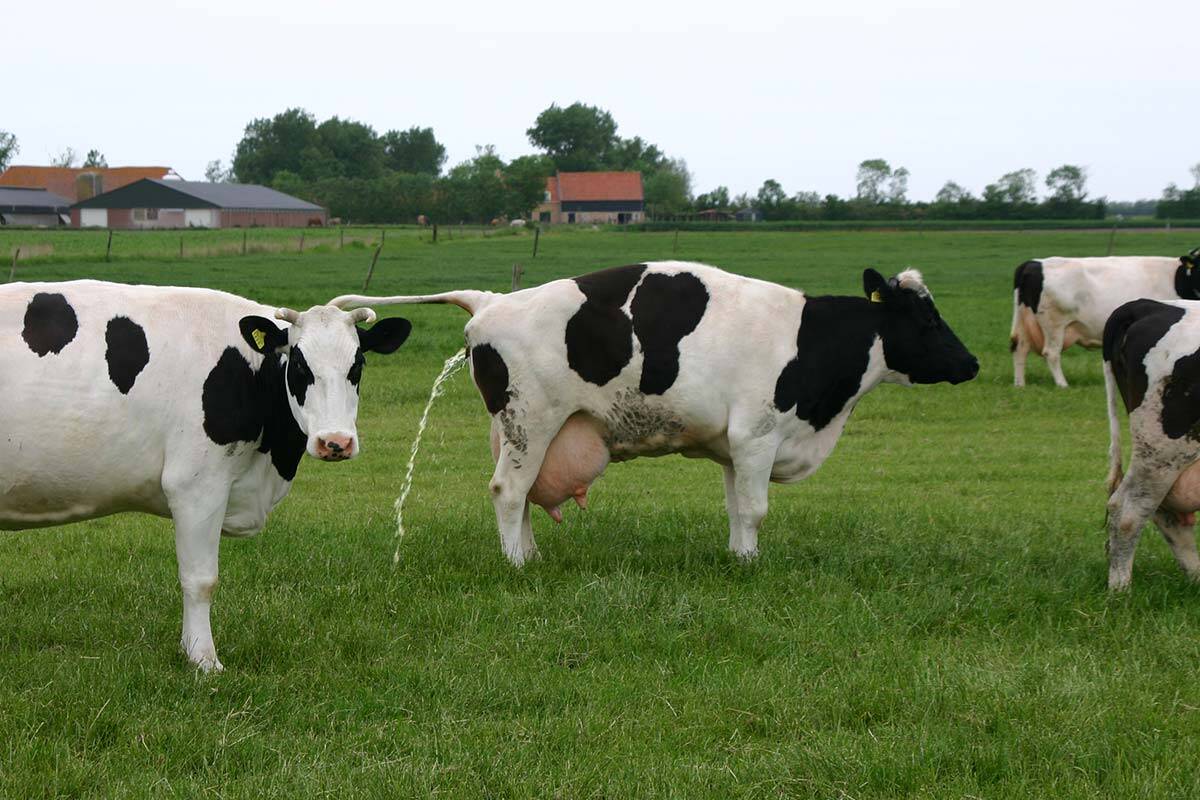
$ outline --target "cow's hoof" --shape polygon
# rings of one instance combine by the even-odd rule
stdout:
[[[758,548],[753,549],[737,550],[730,550],[731,554],[741,563],[749,563],[756,560],[759,554]]]
[[[185,645],[181,642],[181,649],[190,663],[198,670],[206,674],[217,674],[222,672],[224,668],[222,664],[216,656],[215,651],[206,653],[194,651],[190,653]]]

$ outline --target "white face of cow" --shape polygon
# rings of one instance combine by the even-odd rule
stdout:
[[[358,322],[374,323],[376,313],[366,308],[348,312],[329,306],[315,306],[304,312],[280,308],[275,316],[292,324],[284,330],[263,317],[251,316],[242,319],[240,325],[243,335],[251,346],[268,357],[278,354],[284,374],[283,385],[279,390],[285,392],[288,406],[296,423],[305,436],[308,455],[328,461],[339,461],[355,457],[360,449],[356,428],[360,381],[364,364],[364,352],[371,351],[383,354],[394,352],[411,332],[411,323],[401,318],[386,319],[369,328],[358,328]]]

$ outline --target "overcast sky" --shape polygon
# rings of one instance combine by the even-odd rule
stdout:
[[[753,193],[769,177],[787,190],[852,195],[857,162],[875,156],[910,170],[910,199],[929,199],[948,178],[976,192],[1005,172],[1031,166],[1040,177],[1062,162],[1087,166],[1091,195],[1120,199],[1158,196],[1168,181],[1190,186],[1189,166],[1200,161],[1200,2],[955,2],[489,3],[260,0],[53,2],[13,0],[4,4],[0,128],[17,134],[21,150],[14,163],[44,164],[67,147],[101,150],[111,165],[170,165],[186,178],[201,180],[207,161],[228,161],[248,121],[300,105],[322,119],[335,115],[369,123],[378,131],[431,125],[453,163],[472,157],[476,144],[494,144],[505,159],[533,151],[524,132],[549,103],[587,102],[611,111],[623,136],[639,135],[689,164],[697,193],[721,185]]]

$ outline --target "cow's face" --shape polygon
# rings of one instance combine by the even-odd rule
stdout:
[[[887,367],[903,382],[926,384],[946,381],[955,384],[971,380],[979,371],[978,361],[966,348],[939,314],[919,272],[910,268],[888,281],[872,268],[864,272],[864,290],[870,302],[880,304],[880,330]]]
[[[399,348],[411,331],[411,324],[406,319],[392,318],[383,320],[369,328],[359,328],[357,322],[374,323],[375,313],[367,308],[348,312],[329,306],[315,306],[302,313],[280,308],[275,316],[291,325],[282,329],[273,322],[258,316],[246,316],[239,322],[243,336],[252,348],[265,355],[280,354],[284,373],[284,390],[294,419],[307,438],[306,450],[311,456],[329,461],[351,459],[359,453],[356,425],[359,391],[365,352],[390,353]]]

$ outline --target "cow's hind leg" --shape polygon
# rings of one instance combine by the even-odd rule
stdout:
[[[1056,323],[1052,324],[1039,318],[1045,333],[1045,342],[1043,350],[1043,354],[1056,385],[1061,388],[1067,388],[1068,384],[1061,366],[1061,356],[1064,345],[1064,340],[1066,329],[1063,325]]]
[[[1023,330],[1016,333],[1012,341],[1012,350],[1014,377],[1014,387],[1024,387],[1026,382],[1025,378],[1027,357],[1031,348]]]
[[[1156,512],[1181,470],[1162,466],[1147,468],[1135,449],[1129,470],[1108,502],[1108,526],[1109,590],[1126,590],[1131,582],[1133,558],[1142,529]]]
[[[1194,525],[1181,522],[1177,514],[1159,509],[1154,515],[1154,522],[1171,548],[1177,562],[1192,581],[1200,581],[1200,555],[1198,555],[1194,529]]]
[[[533,538],[528,495],[540,471],[547,449],[568,415],[548,414],[540,419],[533,420],[525,419],[523,424],[517,422],[514,410],[507,409],[499,413],[494,421],[500,432],[500,448],[490,487],[503,550],[506,556],[516,566],[522,566],[528,559],[536,556],[536,545]],[[511,415],[506,422],[500,417]]]
[[[179,579],[183,596],[183,616],[181,647],[189,660],[204,671],[219,671],[223,668],[217,656],[210,625],[210,609],[218,578],[218,561],[220,534],[227,500],[227,490],[215,489],[214,494],[222,497],[219,504],[209,499],[214,495],[190,495],[185,498],[172,498],[171,507],[174,522]]]
[[[751,559],[758,555],[758,530],[767,513],[770,476],[775,457],[775,446],[761,438],[741,445],[734,444],[732,448],[733,466],[726,469],[726,505],[730,521],[729,550],[741,559]],[[732,486],[732,499],[729,493]]]

